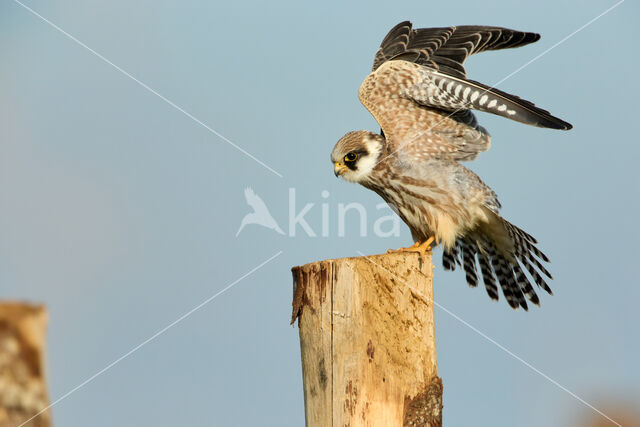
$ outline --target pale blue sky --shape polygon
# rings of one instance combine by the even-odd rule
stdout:
[[[218,426],[298,426],[303,424],[303,402],[297,330],[288,325],[291,297],[290,267],[319,259],[379,253],[411,242],[405,225],[398,238],[359,237],[355,217],[350,217],[345,237],[338,237],[335,223],[338,203],[360,202],[377,218],[378,195],[334,178],[329,155],[336,140],[348,130],[378,128],[356,97],[382,36],[397,22],[409,18],[418,27],[470,24],[497,25],[542,33],[542,40],[530,47],[475,56],[466,63],[470,78],[494,84],[613,5],[614,1],[595,1],[373,2],[350,3],[157,1],[30,1],[26,4],[283,175],[276,176],[11,0],[0,2],[0,266],[0,297],[45,302],[50,312],[48,368],[51,397],[55,400],[167,325],[278,252],[283,254],[55,406],[52,412],[57,426],[213,425]],[[468,289],[462,273],[446,273],[437,263],[435,293],[437,301],[584,399],[605,410],[613,400],[637,402],[640,395],[639,343],[638,194],[640,148],[634,127],[640,86],[637,79],[640,6],[629,0],[502,83],[499,87],[529,99],[575,125],[569,132],[538,129],[485,114],[477,115],[493,137],[493,148],[469,166],[497,191],[507,218],[536,236],[552,261],[554,297],[542,295],[542,307],[514,313],[505,302],[492,303],[482,289]],[[441,310],[436,312],[439,368],[445,386],[444,413],[446,425],[569,425],[592,413],[590,409]],[[285,236],[251,225],[235,238],[241,219],[248,211],[243,192],[248,185],[261,195],[282,227],[287,228],[289,189],[296,188],[297,204],[315,203],[306,219],[320,231],[322,202],[328,203],[332,220],[330,237]]]

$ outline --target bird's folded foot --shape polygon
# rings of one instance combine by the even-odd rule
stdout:
[[[388,249],[387,252],[388,254],[395,253],[399,253],[403,252],[414,251],[420,244],[419,240],[418,242],[416,242],[410,247],[403,247],[396,249]]]
[[[427,252],[431,251],[431,244],[434,240],[433,236],[423,242],[419,242],[421,241],[416,242],[410,247],[395,249],[389,249],[386,253],[396,253],[411,252],[415,252],[419,253],[423,262]]]

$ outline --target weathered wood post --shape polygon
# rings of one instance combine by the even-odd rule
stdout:
[[[418,254],[402,253],[320,261],[293,268],[294,288],[292,323],[298,318],[302,363],[306,427],[343,426],[442,426],[442,383],[437,375],[432,278],[433,267],[430,252],[423,262]]]
[[[0,302],[0,427],[15,427],[22,424],[49,405],[44,365],[47,318],[46,309],[41,305],[34,305],[17,302]],[[51,427],[51,416],[50,411],[46,411],[24,425],[28,427]]]

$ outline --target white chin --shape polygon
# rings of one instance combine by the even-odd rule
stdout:
[[[357,171],[348,170],[350,171],[343,173],[341,177],[345,180],[350,182],[359,183],[362,179],[363,178],[362,174]]]

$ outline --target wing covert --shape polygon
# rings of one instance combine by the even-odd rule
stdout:
[[[419,65],[403,61],[389,61],[368,76],[360,87],[359,96],[361,101],[374,117],[380,126],[387,142],[386,150],[388,154],[398,153],[398,156],[413,160],[437,157],[444,157],[461,161],[475,159],[479,153],[487,150],[490,145],[490,137],[487,131],[478,125],[474,115],[468,110],[460,111],[453,114],[446,111],[417,104],[409,95],[410,89],[419,83]]]

